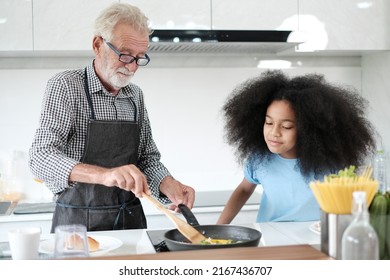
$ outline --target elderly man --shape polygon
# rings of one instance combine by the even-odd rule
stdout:
[[[137,85],[131,83],[131,79],[140,66],[146,66],[150,60],[147,54],[150,34],[147,17],[136,7],[126,4],[116,3],[105,9],[96,19],[93,46],[95,58],[85,69],[65,71],[54,76],[47,84],[40,121],[30,152],[30,167],[34,175],[43,181],[58,198],[52,224],[52,233],[57,225],[66,224],[84,224],[89,231],[99,230],[147,228],[146,219],[139,198],[144,193],[151,194],[163,201],[173,203],[170,208],[177,211],[177,204],[183,203],[192,208],[194,200],[194,189],[181,183],[173,178],[167,169],[160,161],[160,154],[153,139],[142,91]]]

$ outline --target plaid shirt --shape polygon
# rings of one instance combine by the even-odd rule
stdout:
[[[69,176],[74,166],[79,163],[84,153],[88,122],[91,115],[91,111],[88,105],[84,85],[84,69],[70,70],[59,73],[49,80],[45,92],[39,125],[29,152],[30,156],[29,165],[34,176],[43,180],[48,188],[56,195],[75,184],[68,181]],[[131,84],[121,89],[117,96],[111,95],[102,85],[95,73],[92,62],[87,68],[88,83],[96,120],[125,120],[134,121],[135,116],[134,103],[137,107],[137,117],[140,128],[140,146],[138,152],[138,167],[146,176],[153,195],[157,197],[161,195],[158,188],[163,178],[171,174],[160,161],[160,154],[153,139],[147,111],[145,107],[142,90],[138,86]]]

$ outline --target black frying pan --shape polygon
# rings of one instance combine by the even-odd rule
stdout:
[[[254,247],[258,246],[260,239],[262,235],[260,231],[248,227],[231,225],[200,225],[190,209],[184,205],[178,205],[187,222],[199,231],[205,236],[215,239],[231,239],[239,242],[230,244],[226,244],[206,245],[189,243],[189,241],[176,229],[170,230],[165,233],[165,243],[170,251],[194,250],[205,249],[232,248],[233,247]]]

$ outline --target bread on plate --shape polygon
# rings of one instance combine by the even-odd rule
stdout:
[[[73,234],[68,238],[66,246],[69,247],[74,247],[77,249],[82,249],[83,247],[83,239],[77,234]],[[98,250],[100,245],[98,241],[95,239],[89,236],[87,236],[87,240],[89,249],[89,252],[93,252]]]

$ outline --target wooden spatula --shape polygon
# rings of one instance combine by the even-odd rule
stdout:
[[[203,240],[207,239],[206,237],[193,227],[191,225],[177,217],[173,214],[161,204],[161,203],[151,196],[146,194],[147,193],[143,193],[143,197],[145,198],[153,204],[171,220],[176,226],[179,232],[188,239],[191,243],[198,244],[202,242]]]

